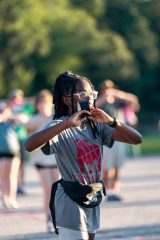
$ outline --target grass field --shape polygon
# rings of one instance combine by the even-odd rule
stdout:
[[[160,154],[160,133],[156,134],[146,135],[143,136],[143,143],[141,145],[141,151],[143,155],[150,154]]]

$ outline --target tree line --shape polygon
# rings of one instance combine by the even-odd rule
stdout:
[[[4,98],[10,89],[21,88],[25,93],[27,97],[33,95],[42,88],[48,88],[52,90],[53,84],[57,75],[67,69],[90,78],[95,85],[97,89],[100,82],[106,79],[112,79],[120,88],[134,93],[138,95],[143,111],[157,111],[160,107],[160,102],[159,98],[160,86],[159,75],[160,49],[159,45],[160,39],[160,13],[159,15],[160,4],[160,0],[71,0],[38,0],[34,1],[30,0],[0,0],[0,7],[0,97]]]

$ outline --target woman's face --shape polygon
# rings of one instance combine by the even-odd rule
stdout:
[[[81,111],[80,105],[80,102],[83,100],[87,100],[89,105],[89,107],[91,110],[94,106],[94,101],[97,97],[98,92],[94,91],[91,86],[89,82],[86,80],[78,80],[75,88],[75,92],[73,94],[73,111],[72,113],[72,99],[71,94],[63,96],[63,100],[66,105],[68,106],[69,110],[69,114],[70,116],[73,112]]]
[[[83,99],[84,101],[84,99],[88,101],[89,107],[91,110],[94,106],[94,100],[97,96],[97,92],[93,90],[92,90],[91,86],[88,81],[84,80],[79,80],[76,85],[76,91],[73,95],[74,103],[74,110],[75,112],[81,109],[79,109],[79,104]]]

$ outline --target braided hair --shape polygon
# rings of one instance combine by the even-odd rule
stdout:
[[[72,115],[74,112],[74,108],[73,95],[76,91],[76,85],[79,79],[80,80],[86,80],[90,85],[92,90],[94,90],[94,87],[89,79],[83,76],[78,75],[73,73],[70,71],[65,71],[65,72],[61,74],[57,77],[53,92],[53,96],[54,110],[54,120],[63,116],[67,116],[69,114],[69,110],[68,106],[64,103],[63,98],[63,96],[71,95]],[[94,137],[96,137],[95,134],[96,131],[98,134],[98,130],[94,122],[88,119],[88,121],[92,129],[92,130]],[[95,107],[95,103],[94,101],[94,105]]]

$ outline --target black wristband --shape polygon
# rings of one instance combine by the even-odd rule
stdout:
[[[117,125],[117,121],[116,117],[113,117],[113,123],[109,125],[110,127],[115,128]]]

